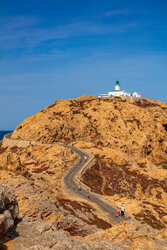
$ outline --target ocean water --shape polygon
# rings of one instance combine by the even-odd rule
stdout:
[[[2,140],[5,134],[12,132],[13,131],[0,131],[0,142]]]

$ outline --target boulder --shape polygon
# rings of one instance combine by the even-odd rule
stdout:
[[[18,203],[17,201],[13,190],[8,188],[4,185],[0,184],[0,236],[6,233],[8,230],[14,226],[15,219],[18,217],[19,212]]]

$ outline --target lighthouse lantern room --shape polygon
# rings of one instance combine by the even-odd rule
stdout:
[[[118,79],[115,84],[115,89],[116,91],[120,91],[120,84]]]

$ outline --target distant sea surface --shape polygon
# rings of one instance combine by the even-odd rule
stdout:
[[[12,132],[13,131],[0,131],[0,142],[2,140],[5,134]]]

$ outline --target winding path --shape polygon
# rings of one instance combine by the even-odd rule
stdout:
[[[77,184],[75,180],[75,178],[79,171],[84,167],[86,162],[89,161],[90,157],[90,155],[77,148],[72,146],[68,146],[61,144],[61,145],[65,147],[70,148],[77,154],[78,154],[81,160],[78,162],[77,162],[75,166],[70,169],[70,170],[64,178],[64,181],[65,185],[70,192],[75,193],[77,196],[90,201],[91,202],[95,204],[104,212],[105,212],[109,218],[116,223],[118,223],[122,221],[130,219],[130,217],[123,218],[122,216],[118,217],[116,217],[116,212],[117,212],[115,208],[106,202],[101,199],[95,194],[91,192],[89,198],[86,197],[86,191],[82,185],[82,190],[78,190],[77,194],[76,191],[78,189]],[[87,159],[85,161],[85,155]]]
[[[73,193],[74,195],[79,197],[83,199],[89,200],[92,203],[96,204],[102,211],[106,213],[109,218],[112,219],[113,222],[118,223],[122,221],[130,219],[131,218],[126,216],[124,219],[122,216],[118,217],[116,217],[116,208],[104,201],[100,198],[94,193],[91,192],[89,198],[86,197],[86,192],[87,190],[83,187],[87,185],[83,185],[81,190],[75,191],[79,188],[75,180],[76,177],[79,172],[86,166],[87,162],[91,159],[91,155],[78,148],[60,143],[57,143],[60,145],[67,148],[71,148],[78,156],[79,154],[80,159],[70,170],[66,175],[64,178],[64,182],[65,186],[69,192]],[[11,138],[12,133],[5,135],[3,141],[4,139],[8,140],[12,140],[12,146],[14,142],[16,145],[20,142],[24,142],[27,147],[29,145],[30,141],[21,140]],[[47,144],[53,145],[53,143],[48,143],[32,142],[31,140],[31,144],[37,145],[41,144],[43,145]]]

